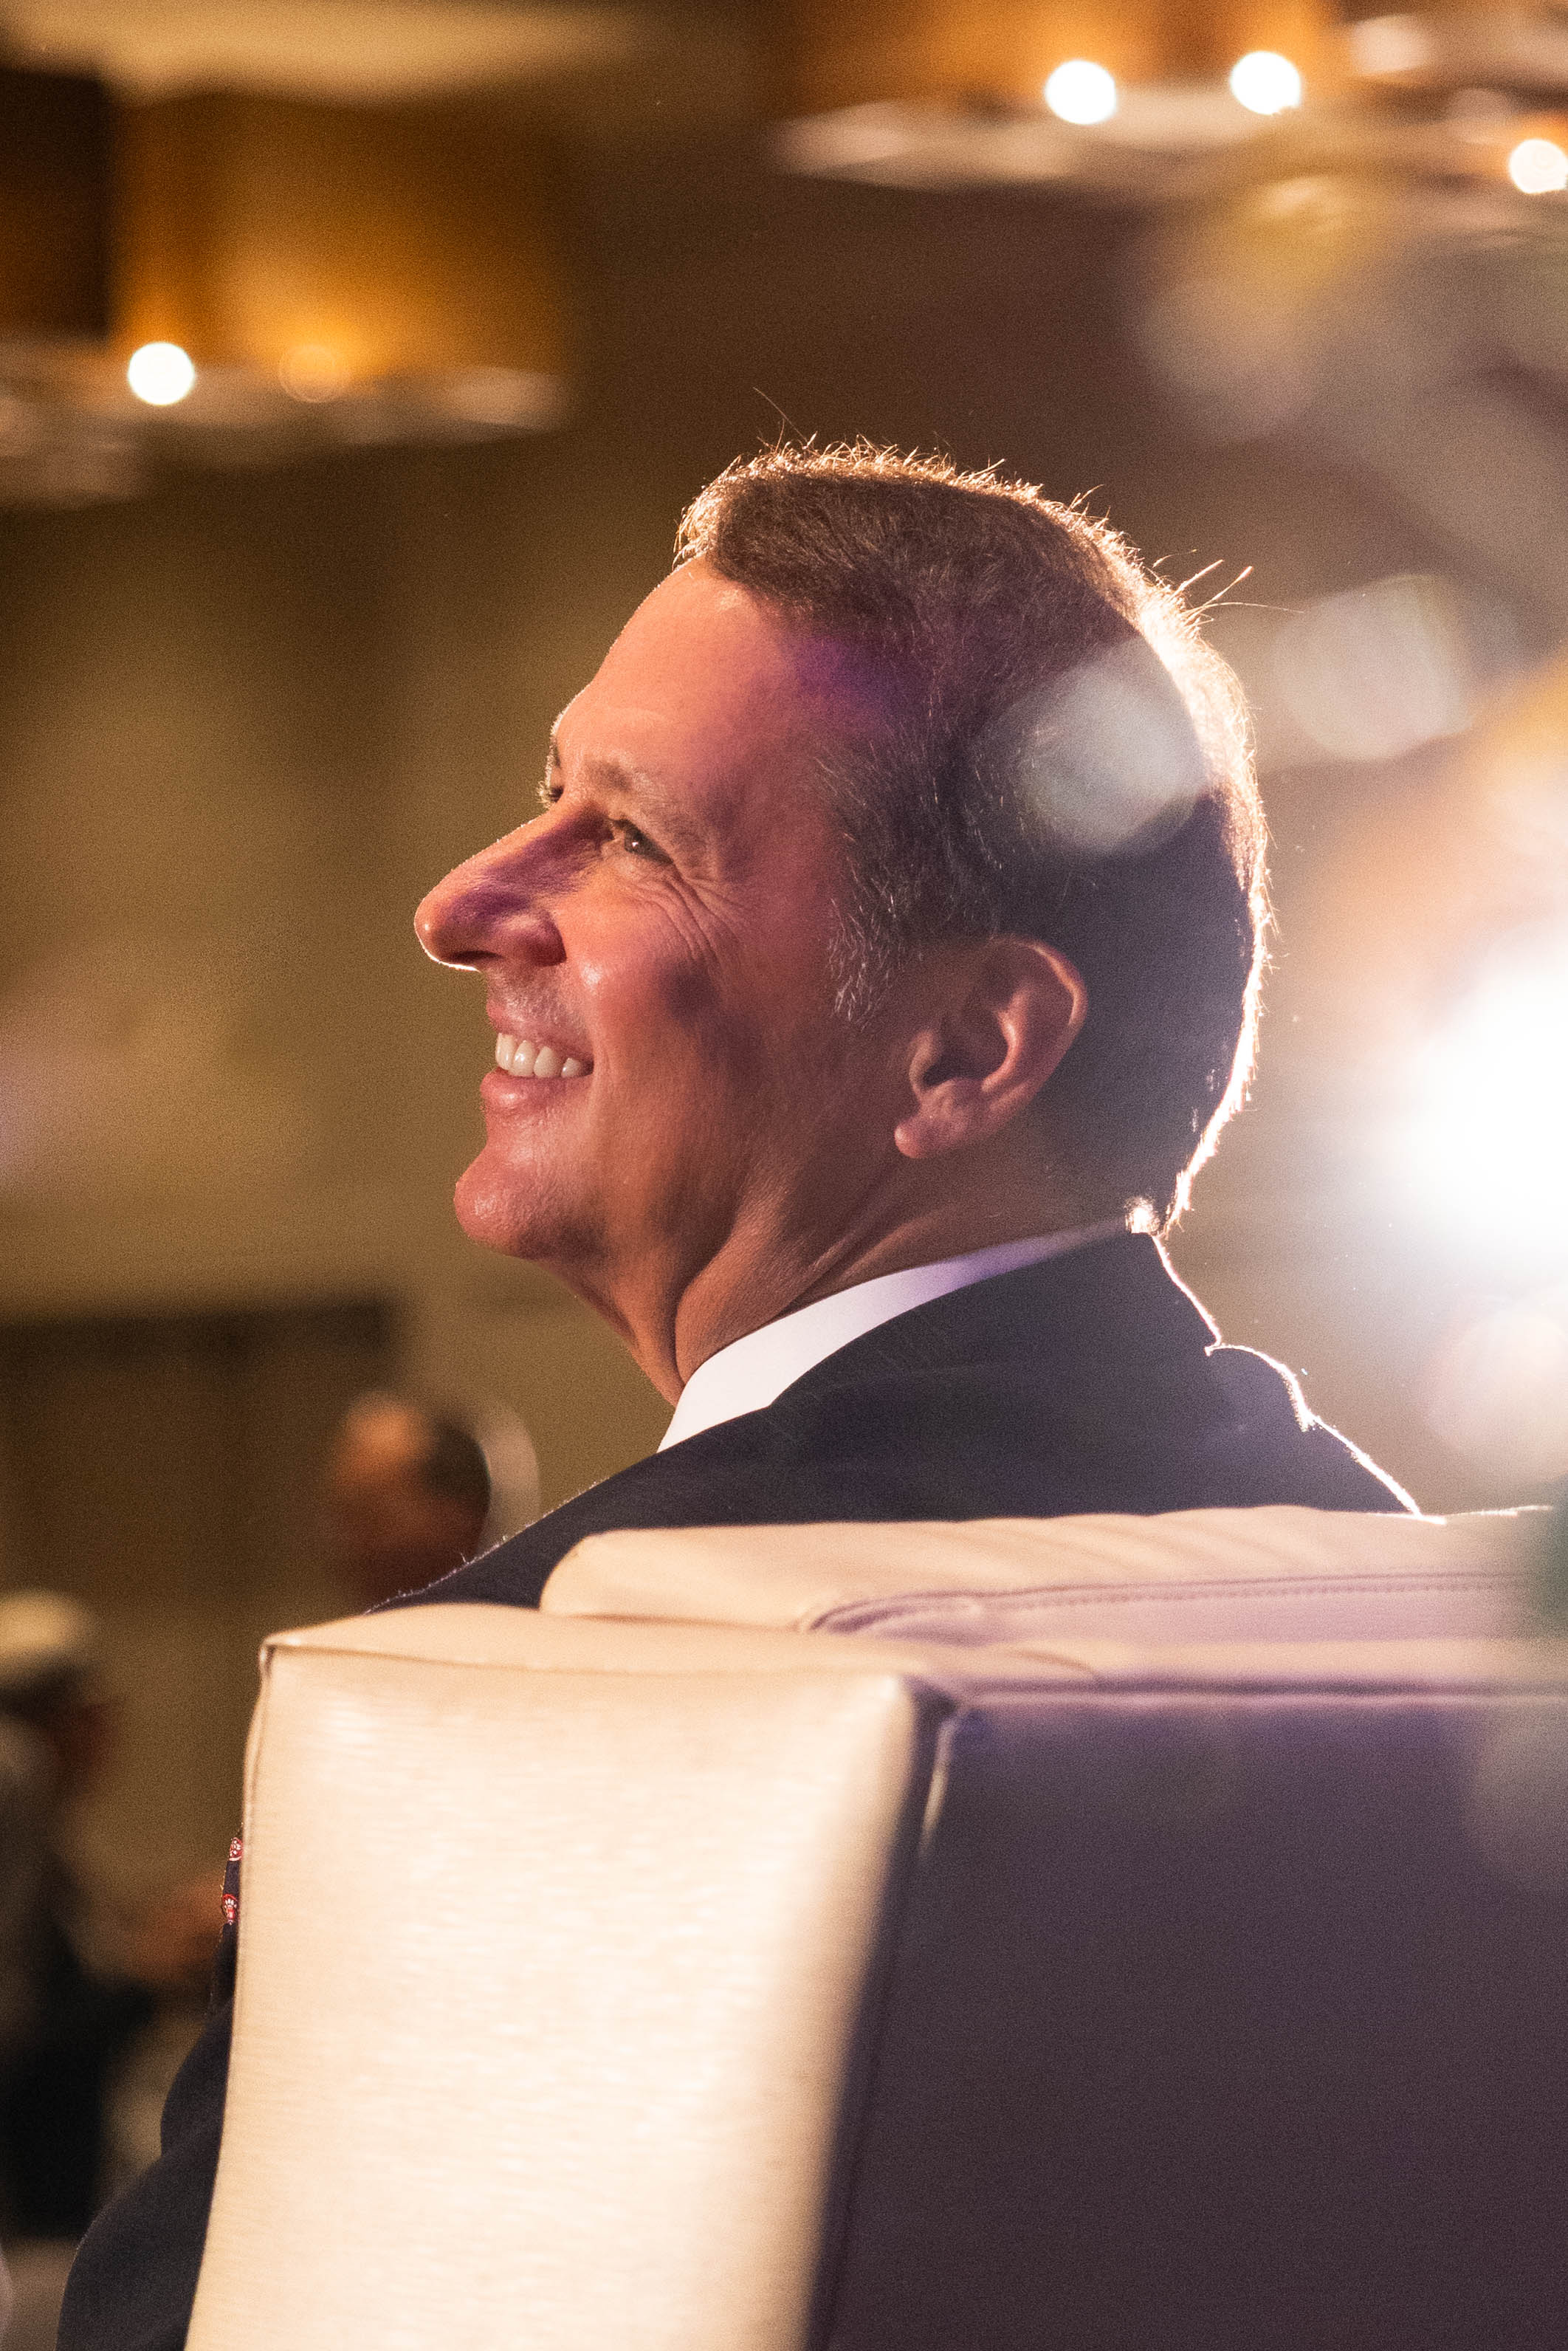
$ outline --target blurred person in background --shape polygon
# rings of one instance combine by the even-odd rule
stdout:
[[[156,2140],[116,2159],[115,2090],[120,2069],[170,2000],[188,2001],[208,1975],[221,1920],[219,1874],[212,1872],[118,1919],[80,1879],[68,1851],[73,1811],[99,1778],[111,1750],[114,1726],[97,1618],[78,1601],[56,1593],[30,1590],[0,1596],[0,2222],[17,2285],[10,2351],[50,2345],[70,2252],[105,2196],[157,2155]],[[199,2029],[200,2015],[187,2008],[163,2086]]]
[[[534,1450],[521,1421],[493,1407],[469,1424],[407,1396],[374,1390],[354,1400],[340,1423],[325,1471],[323,1496],[330,1563],[361,1611],[421,1588],[459,1567],[538,1516],[538,1483]]]
[[[99,1627],[89,1610],[63,1594],[30,1591],[0,1598],[0,1709],[14,1770],[26,1770],[36,1804],[34,1849],[25,1858],[26,1886],[8,1886],[8,2039],[0,2086],[0,2173],[6,2227],[12,2237],[68,2238],[81,2234],[96,2209],[103,2165],[105,2098],[111,2067],[153,2010],[151,1991],[129,1973],[111,1972],[100,1963],[101,1924],[68,1857],[68,1830],[73,1808],[100,1776],[112,1739],[112,1708],[103,1684]]]

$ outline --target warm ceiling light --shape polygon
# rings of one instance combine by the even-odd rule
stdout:
[[[1228,81],[1232,96],[1249,110],[1260,115],[1272,115],[1301,104],[1302,82],[1299,68],[1287,57],[1276,52],[1263,50],[1248,52],[1234,64]]]
[[[1117,110],[1117,90],[1113,76],[1101,64],[1082,59],[1071,59],[1056,67],[1044,84],[1043,96],[1048,109],[1061,120],[1081,125],[1093,125],[1110,119]]]
[[[187,397],[196,380],[196,370],[187,352],[180,345],[167,341],[149,341],[132,353],[126,369],[127,381],[136,397],[149,405],[162,407],[176,403]]]
[[[1562,192],[1568,187],[1568,153],[1553,141],[1539,137],[1526,139],[1514,147],[1508,158],[1508,172],[1514,185],[1523,193],[1533,194]]]
[[[548,221],[535,213],[537,167],[524,142],[492,135],[483,116],[448,108],[323,106],[220,92],[122,109],[118,123],[117,294],[129,343],[168,337],[216,373],[243,368],[308,408],[354,395],[378,382],[403,385],[483,367],[564,375],[569,328]]]

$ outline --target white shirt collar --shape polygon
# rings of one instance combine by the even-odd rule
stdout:
[[[736,1416],[764,1408],[817,1364],[883,1322],[973,1283],[1012,1271],[1125,1231],[1124,1220],[1117,1218],[1093,1226],[994,1246],[940,1261],[870,1279],[789,1313],[725,1346],[702,1364],[686,1383],[659,1447],[661,1451]]]

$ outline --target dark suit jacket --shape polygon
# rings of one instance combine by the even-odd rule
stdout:
[[[873,1522],[1293,1503],[1337,1510],[1402,1510],[1407,1499],[1343,1438],[1309,1415],[1292,1381],[1264,1356],[1218,1345],[1213,1325],[1172,1277],[1152,1238],[1122,1236],[973,1286],[895,1318],[825,1359],[767,1407],[700,1434],[592,1488],[472,1563],[394,1605],[455,1601],[535,1605],[552,1567],[585,1535],[612,1529],[856,1520]],[[225,1995],[169,2096],[162,2161],[94,2224],[73,2270],[58,2339],[59,2351],[179,2351],[188,2324],[219,2146],[231,2010]],[[219,1960],[219,1994],[233,1987],[231,1937]]]

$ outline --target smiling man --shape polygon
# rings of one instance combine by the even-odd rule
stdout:
[[[497,1050],[482,1087],[488,1139],[457,1188],[458,1216],[479,1242],[546,1265],[608,1320],[675,1410],[662,1449],[398,1605],[448,1599],[535,1604],[552,1566],[583,1536],[607,1528],[962,1518],[1281,1502],[1388,1511],[1406,1498],[1308,1409],[1288,1376],[1261,1355],[1225,1347],[1158,1248],[1249,1070],[1263,914],[1262,833],[1234,684],[1172,594],[1141,570],[1112,532],[1024,487],[861,449],[768,455],[722,475],[685,517],[679,559],[557,723],[538,812],[440,883],[418,912],[419,936],[436,960],[482,974]],[[171,2351],[184,2340],[222,2123],[228,2010],[222,2005],[170,2097],[163,2160],[93,2231],[72,2277],[60,2351]]]

